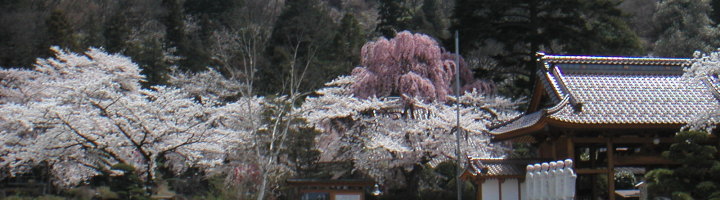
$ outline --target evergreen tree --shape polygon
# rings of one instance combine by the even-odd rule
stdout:
[[[315,140],[316,136],[320,134],[320,132],[311,128],[296,128],[291,130],[288,136],[288,148],[282,151],[288,156],[288,166],[292,167],[294,172],[297,173],[297,177],[307,178],[308,176],[312,176],[318,173],[317,167],[317,163],[320,157],[320,152],[316,147]],[[303,120],[296,120],[296,123],[308,123]]]
[[[112,165],[112,170],[122,171],[123,175],[113,177],[109,174],[104,174],[92,181],[99,181],[104,178],[108,180],[106,184],[109,186],[111,190],[117,192],[120,198],[125,199],[133,199],[140,200],[149,199],[143,186],[143,182],[137,175],[133,173],[135,171],[135,167],[124,163],[119,164]],[[99,184],[98,182],[93,184]]]
[[[411,28],[412,17],[409,9],[403,5],[404,0],[379,0],[379,16],[378,20],[379,22],[376,28],[376,32],[383,36],[387,38],[392,38],[399,32]]]
[[[663,157],[673,160],[680,164],[679,168],[671,169],[656,169],[647,173],[645,177],[648,183],[648,191],[651,197],[665,196],[675,199],[685,199],[685,197],[689,197],[697,199],[720,199],[720,162],[717,157],[717,147],[708,144],[710,135],[706,132],[692,131],[684,131],[676,134],[675,139],[676,142],[671,145],[668,151],[663,152]]]
[[[185,29],[185,23],[184,18],[183,5],[181,5],[179,0],[163,0],[163,5],[166,9],[166,14],[164,20],[164,24],[166,28],[166,43],[165,47],[172,53],[174,49],[175,54],[181,57],[179,65],[180,69],[197,72],[206,69],[209,62],[209,56],[204,50],[202,43],[197,37],[191,38]]]
[[[296,0],[286,2],[285,8],[279,17],[273,29],[266,54],[270,61],[269,65],[258,69],[258,92],[268,94],[288,94],[299,91],[309,91],[320,86],[335,77],[328,77],[328,67],[331,67],[331,45],[337,26],[330,17],[326,7],[317,0]]]
[[[528,97],[536,69],[536,52],[543,52],[557,54],[586,54],[613,55],[623,53],[628,53],[638,54],[642,53],[637,36],[630,31],[621,19],[622,13],[616,8],[614,0],[535,0],[531,1],[521,0],[491,0],[487,1],[467,0],[458,0],[455,9],[455,17],[456,21],[453,29],[459,30],[462,43],[467,45],[461,46],[463,52],[469,52],[474,49],[490,46],[498,46],[498,50],[488,53],[503,69],[489,74],[496,80],[511,79],[515,82],[509,95],[516,97]]]
[[[147,22],[150,16],[157,16],[158,22],[162,23],[161,3],[157,2],[150,4],[140,1],[124,1],[118,3],[117,7],[111,7],[115,10],[108,10],[107,13],[112,13],[104,23],[104,28],[103,32],[104,40],[104,46],[107,51],[113,53],[120,53],[131,57],[141,68],[146,81],[141,84],[147,88],[154,85],[162,85],[166,83],[169,64],[179,64],[172,61],[168,61],[168,55],[164,46],[168,45],[166,38],[166,34],[161,31],[166,27],[160,26],[147,26],[146,23],[152,24],[152,22]],[[140,8],[150,9],[158,13],[144,11]],[[156,6],[154,10],[152,6]]]
[[[67,20],[66,14],[61,10],[53,10],[50,15],[46,22],[47,29],[48,35],[48,39],[49,45],[44,48],[48,48],[50,46],[58,46],[75,51],[77,50],[77,43],[74,37],[74,32],[71,25]],[[49,50],[48,53],[52,53]]]
[[[242,1],[234,0],[186,0],[183,5],[185,14],[188,14],[197,19],[197,25],[198,27],[196,31],[187,33],[189,45],[193,47],[188,52],[191,60],[187,60],[186,64],[193,66],[209,66],[207,65],[217,66],[217,62],[213,62],[211,58],[212,56],[210,50],[213,42],[212,38],[213,32],[225,28],[236,26],[233,23],[234,18],[233,14],[242,3]]]
[[[162,41],[149,38],[139,43],[132,44],[125,50],[125,54],[134,59],[142,69],[142,73],[145,77],[146,81],[142,83],[145,88],[155,85],[162,85],[166,84],[167,78],[169,71],[169,65],[163,58],[167,55],[164,55],[163,45]]]
[[[587,13],[582,20],[590,26],[586,26],[581,37],[577,41],[577,43],[567,45],[567,49],[563,50],[569,53],[576,54],[608,55],[613,56],[640,56],[644,55],[644,51],[638,35],[631,29],[624,18],[626,17],[618,7],[620,1],[608,0],[595,0],[593,1],[588,1],[582,10]]]
[[[37,1],[6,1],[0,4],[0,35],[0,67],[22,67],[29,68],[35,62],[38,57],[45,57],[51,55],[49,50],[50,44],[50,33],[47,26],[53,9],[48,7],[47,3],[40,3]]]
[[[177,48],[178,53],[182,55],[187,48],[186,43],[186,39],[187,39],[184,28],[185,24],[183,20],[183,16],[182,7],[179,2],[179,0],[163,0],[163,5],[166,10],[166,14],[164,18],[163,23],[166,28],[166,46],[170,48]]]
[[[710,16],[710,19],[717,25],[718,22],[720,22],[720,0],[711,0],[710,3],[712,8],[712,12]]]
[[[351,69],[360,63],[360,49],[364,43],[364,39],[362,29],[359,24],[354,15],[350,13],[346,13],[341,20],[339,29],[334,38],[332,46],[333,50],[332,51],[333,55],[332,58],[336,63],[336,69],[330,74],[327,76],[336,76],[349,73]]]
[[[131,28],[128,23],[127,17],[129,14],[126,10],[126,8],[121,8],[115,12],[105,24],[105,30],[103,31],[103,35],[105,38],[105,47],[108,52],[115,53],[122,53],[127,47],[127,42],[131,33]]]
[[[448,24],[446,20],[444,20],[446,17],[442,11],[440,7],[441,6],[439,0],[424,0],[420,10],[414,14],[413,19],[413,26],[412,30],[416,32],[424,33],[440,40],[445,40],[450,39],[451,34],[448,30]]]
[[[655,56],[666,57],[689,57],[691,53],[697,50],[708,52],[720,44],[716,39],[720,35],[717,28],[709,17],[712,11],[709,0],[667,0],[658,4],[658,10],[652,18],[658,28],[658,37],[653,52]]]
[[[209,16],[212,20],[221,20],[224,14],[225,14],[233,9],[241,3],[241,1],[235,0],[186,0],[183,6],[185,10],[185,13],[193,15],[205,15]]]

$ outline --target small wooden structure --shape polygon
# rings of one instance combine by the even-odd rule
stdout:
[[[290,199],[306,200],[365,200],[366,192],[370,191],[375,182],[370,180],[346,179],[335,180],[323,179],[288,179],[287,183],[293,189],[290,195]]]
[[[470,157],[468,168],[460,178],[471,181],[476,186],[476,198],[486,200],[516,200],[525,199],[525,185],[524,181],[526,169],[525,168],[528,164],[537,163],[537,160],[515,159],[489,158],[484,158]]]
[[[676,164],[660,155],[673,141],[674,134],[697,115],[710,109],[714,109],[720,106],[720,94],[711,82],[682,77],[684,68],[690,64],[690,59],[603,57],[571,56],[555,56],[539,54],[539,69],[527,113],[491,129],[494,142],[512,142],[529,143],[538,149],[538,159],[547,160],[574,159],[578,176],[577,183],[576,199],[616,199],[614,175],[618,167],[640,167],[649,169]]]

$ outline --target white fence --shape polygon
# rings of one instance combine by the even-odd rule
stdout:
[[[572,167],[573,161],[570,159],[557,161],[540,163],[532,165],[528,165],[526,175],[525,184],[526,200],[572,200],[575,196],[575,184],[577,177]]]

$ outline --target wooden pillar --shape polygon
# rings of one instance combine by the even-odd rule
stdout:
[[[499,200],[502,200],[503,199],[502,190],[502,185],[505,181],[505,179],[501,178],[499,179],[498,180],[498,184],[499,196]]]
[[[575,153],[574,148],[573,133],[569,133],[567,134],[568,136],[566,141],[566,145],[568,156],[568,158],[572,160],[573,161],[575,165],[574,164],[575,169],[579,169],[578,168],[577,166],[578,162],[579,161],[575,160]],[[577,184],[575,184],[575,191],[576,197],[578,193],[579,195],[577,188]],[[579,175],[579,173],[577,173],[577,170],[576,171],[576,174]]]
[[[557,160],[559,159],[557,147],[558,143],[558,140],[556,139],[552,139],[552,143],[551,141],[552,147],[551,149],[552,153],[552,158],[553,160]]]
[[[518,196],[518,200],[522,200],[522,190],[521,183],[520,179],[517,179]],[[527,183],[526,186],[527,188]]]
[[[575,159],[574,145],[572,136],[569,136],[567,139],[566,145],[567,147],[568,158],[573,160],[573,161],[577,163],[577,161]]]
[[[482,200],[483,196],[482,193],[482,189],[484,181],[484,179],[480,180],[481,179],[476,179],[475,184],[476,182],[476,200]]]
[[[607,158],[607,166],[608,170],[607,172],[608,190],[609,200],[615,200],[615,196],[614,191],[615,191],[614,168],[614,164],[615,160],[614,155],[614,151],[613,142],[611,137],[607,137],[609,138],[606,138]]]

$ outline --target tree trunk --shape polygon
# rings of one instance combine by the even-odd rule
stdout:
[[[418,164],[415,164],[410,172],[403,171],[403,175],[405,176],[406,186],[405,191],[403,197],[404,199],[413,200],[420,200],[419,191],[420,174],[423,168],[423,166]]]
[[[258,197],[257,195],[257,200],[263,200],[265,195],[266,195],[265,193],[267,185],[267,182],[268,176],[266,172],[264,172],[262,176],[261,184],[259,190]]]

